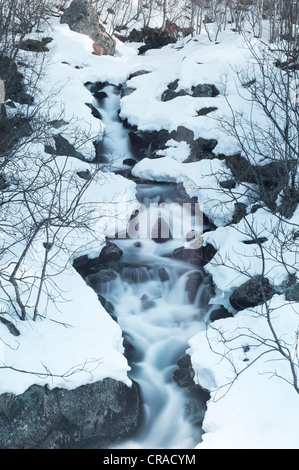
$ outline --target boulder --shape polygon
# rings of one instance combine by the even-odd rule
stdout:
[[[46,46],[54,39],[50,38],[44,38],[40,41],[41,40],[31,39],[30,38],[20,42],[17,46],[18,48],[22,50],[41,53],[44,52],[49,52],[49,48]]]
[[[189,299],[190,303],[193,303],[196,297],[199,288],[203,280],[202,276],[200,272],[193,272],[189,274],[186,284],[186,291],[188,294]]]
[[[115,41],[105,30],[103,26],[99,24],[98,15],[94,7],[91,6],[87,0],[73,0],[70,6],[66,9],[61,18],[61,23],[69,26],[71,30],[89,36],[95,43],[94,51],[98,54],[101,47],[102,54],[109,55],[114,55],[116,45]]]
[[[201,267],[205,266],[206,264],[210,262],[215,255],[217,251],[210,243],[206,245],[196,249],[189,249],[182,247],[176,248],[172,254],[173,258]]]
[[[222,305],[217,308],[213,310],[210,314],[210,321],[212,322],[222,319],[233,317],[233,315]]]
[[[113,243],[108,241],[105,246],[102,250],[98,258],[99,264],[106,264],[118,262],[121,258],[123,254],[122,250],[116,245]]]
[[[260,275],[259,275],[252,278],[236,289],[231,295],[229,299],[230,303],[235,310],[240,311],[248,308],[252,308],[262,304],[267,300],[270,300],[275,293],[274,289],[271,287],[268,279]]]
[[[84,155],[77,151],[73,145],[65,138],[60,134],[56,135],[53,136],[53,137],[55,144],[55,149],[52,147],[48,145],[45,146],[45,152],[53,155],[66,156],[77,158],[77,159],[85,161],[85,159]]]
[[[160,279],[161,282],[166,282],[170,280],[169,276],[165,268],[162,266],[163,267],[159,267],[158,271],[158,275]]]
[[[108,378],[102,381],[82,386],[74,390],[58,389],[50,390],[46,387],[34,385],[21,395],[4,394],[0,396],[0,449],[29,449],[33,448],[48,449],[73,449],[93,445],[104,448],[118,439],[127,436],[139,426],[141,411],[140,402],[135,384],[130,388],[121,382]]]

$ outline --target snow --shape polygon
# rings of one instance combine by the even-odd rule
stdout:
[[[126,81],[130,74],[139,70],[151,72],[133,78],[126,84],[136,90],[121,100],[121,117],[142,130],[176,130],[179,125],[193,130],[195,138],[217,139],[216,155],[232,155],[240,151],[240,145],[225,133],[214,113],[206,116],[197,116],[197,111],[205,107],[217,107],[216,116],[229,118],[230,112],[227,97],[234,110],[250,114],[251,104],[244,105],[245,88],[241,90],[234,78],[235,70],[249,64],[249,53],[241,35],[230,32],[221,33],[219,44],[210,43],[205,33],[196,39],[187,38],[158,50],[149,51],[143,56],[137,56],[137,45],[117,42],[116,57],[92,55],[92,41],[85,36],[71,31],[55,19],[53,25],[50,62],[42,82],[40,97],[45,97],[55,88],[57,93],[51,109],[52,119],[64,109],[66,120],[72,122],[65,136],[72,141],[75,127],[97,138],[106,130],[102,122],[92,116],[86,104],[94,102],[84,83],[96,81],[108,82],[117,86]],[[260,307],[252,311],[244,311],[231,318],[215,322],[213,326],[191,338],[189,344],[196,381],[212,393],[203,425],[205,433],[198,449],[235,448],[298,448],[298,395],[290,384],[278,377],[290,378],[289,362],[280,360],[281,356],[275,351],[255,359],[266,347],[237,333],[252,331],[273,341],[264,310]],[[94,293],[68,263],[67,269],[56,274],[55,282],[64,288],[64,300],[57,309],[50,305],[46,318],[16,323],[21,335],[13,339],[5,326],[0,323],[0,353],[2,362],[26,373],[6,368],[0,370],[0,393],[22,393],[33,383],[71,389],[83,384],[111,377],[130,385],[127,362],[123,355],[122,333],[119,327],[104,310]],[[213,302],[228,306],[229,293],[248,279],[248,275],[260,274],[261,266],[257,245],[244,245],[246,224],[252,227],[259,237],[267,234],[266,248],[269,252],[264,272],[273,285],[279,288],[287,279],[275,255],[275,225],[269,212],[262,208],[236,225],[228,226],[232,219],[235,199],[249,205],[250,195],[239,197],[244,188],[240,185],[233,189],[230,198],[221,188],[219,182],[232,176],[224,162],[217,159],[186,163],[190,150],[187,144],[169,140],[166,149],[158,153],[159,158],[152,160],[145,158],[134,167],[134,175],[149,180],[182,182],[189,196],[197,196],[205,213],[216,224],[217,230],[205,234],[204,243],[212,243],[218,250],[216,258],[204,268],[212,275],[218,293]],[[124,228],[135,204],[135,184],[107,172],[91,184],[84,200],[94,206],[94,237],[73,233],[68,238],[76,257],[85,254],[94,257],[100,253],[106,235],[114,232],[113,218],[116,210],[121,210],[121,223]],[[293,353],[295,345],[294,332],[299,328],[295,306],[277,295],[271,301],[276,329]],[[213,83],[221,94],[214,98],[197,98],[182,96],[167,102],[161,102],[161,95],[175,79],[179,79],[179,88],[189,92],[198,83]],[[234,339],[230,357],[221,358],[227,352],[223,343],[219,342],[219,331]],[[67,159],[67,168],[73,172],[89,169],[89,164],[73,159]],[[36,269],[43,242],[41,237],[32,252],[30,271]],[[79,150],[91,160],[94,149],[89,138]],[[232,361],[238,371],[246,368],[230,388],[233,377]],[[298,215],[298,210],[286,230],[290,233]],[[292,253],[285,253],[287,262],[292,265]],[[62,265],[69,262],[66,256],[60,260]],[[250,351],[244,352],[249,343]]]
[[[298,448],[299,442],[297,427],[299,414],[297,405],[298,395],[294,388],[285,380],[291,380],[290,366],[288,361],[283,359],[277,351],[271,351],[274,341],[262,307],[257,312],[247,311],[240,312],[232,319],[219,320],[213,324],[213,329],[200,333],[189,341],[193,365],[196,366],[198,382],[212,392],[204,422],[203,443],[198,445],[198,449],[277,449]],[[270,303],[271,317],[278,336],[284,339],[284,343],[288,348],[292,357],[295,357],[296,338],[290,333],[298,328],[298,315],[280,296],[275,296]],[[219,341],[220,332],[231,341],[227,347]],[[265,356],[255,362],[257,356],[267,352]],[[236,381],[232,382],[235,378],[235,369],[239,374]],[[267,344],[262,344],[261,338],[267,339]]]

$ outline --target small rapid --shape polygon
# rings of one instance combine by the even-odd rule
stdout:
[[[117,443],[114,448],[173,449],[183,449],[194,448],[201,440],[202,426],[207,398],[207,394],[194,384],[187,386],[174,380],[175,372],[179,367],[178,361],[188,361],[188,340],[206,326],[210,311],[208,303],[212,294],[209,279],[200,267],[174,258],[173,251],[185,245],[186,236],[174,237],[162,241],[148,236],[159,219],[165,215],[172,234],[175,222],[183,215],[179,207],[172,208],[171,218],[167,213],[172,203],[177,201],[176,186],[172,184],[151,184],[137,184],[137,198],[145,209],[138,220],[139,237],[112,240],[124,252],[119,265],[106,272],[100,271],[87,276],[86,281],[109,306],[109,312],[118,323],[123,332],[125,353],[131,367],[130,378],[138,384],[143,405],[143,421],[136,435],[129,440]],[[105,153],[113,168],[123,168],[121,160],[131,157],[127,134],[117,116],[119,100],[115,87],[107,86],[104,90],[108,95],[100,109],[108,136],[112,136],[111,125],[113,132],[112,145],[104,145]],[[143,228],[148,220],[152,220],[149,227],[143,234]],[[116,158],[111,162],[111,155],[117,151]]]

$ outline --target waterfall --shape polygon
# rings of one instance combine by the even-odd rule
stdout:
[[[114,448],[183,449],[193,448],[201,440],[203,419],[205,410],[205,400],[198,395],[196,387],[179,387],[172,377],[178,368],[177,361],[184,357],[188,348],[188,340],[205,327],[209,314],[210,285],[206,280],[207,276],[196,266],[172,258],[173,250],[184,245],[186,238],[173,238],[160,243],[156,240],[144,237],[138,241],[129,239],[117,239],[113,242],[118,245],[124,253],[116,272],[102,270],[88,277],[87,282],[99,294],[104,296],[113,306],[113,314],[122,330],[126,352],[131,367],[130,378],[138,383],[144,407],[144,420],[138,433],[130,440],[118,443]],[[127,135],[121,123],[116,117],[119,106],[119,98],[115,87],[108,86],[103,90],[108,96],[99,110],[103,118],[107,135],[112,139],[102,147],[112,167],[122,168],[122,159],[131,157]],[[137,188],[137,199],[150,211],[152,203],[176,202],[175,184],[139,184]],[[192,295],[190,295],[190,274],[193,274]]]

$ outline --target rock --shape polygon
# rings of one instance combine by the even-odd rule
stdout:
[[[0,155],[4,155],[15,146],[16,146],[19,140],[23,138],[30,137],[32,133],[32,128],[30,124],[30,119],[20,114],[13,117],[8,118],[3,117],[0,120]]]
[[[98,258],[99,264],[107,264],[117,262],[120,260],[123,254],[122,250],[116,245],[113,243],[108,241],[105,246],[102,250]]]
[[[228,179],[230,180],[221,181],[219,184],[221,188],[229,190],[236,188],[236,181],[234,179]]]
[[[127,158],[129,159],[125,159],[123,162],[123,164],[131,167],[135,166],[137,163],[137,161],[131,158]]]
[[[131,74],[130,75],[128,79],[129,80],[138,76],[151,73],[150,71],[144,70],[141,70],[137,71]]]
[[[179,260],[201,267],[205,266],[208,263],[212,260],[215,255],[217,251],[212,245],[208,244],[205,246],[203,246],[197,249],[189,249],[182,247],[176,248],[172,254],[172,257]]]
[[[199,138],[194,141],[194,147],[204,151],[207,152],[212,152],[215,148],[217,146],[218,142],[216,139],[209,139]]]
[[[191,367],[192,367],[191,359],[190,355],[187,354],[185,355],[177,361],[177,366],[178,364],[179,368],[184,369]]]
[[[201,285],[203,280],[202,276],[200,272],[193,272],[189,274],[186,284],[186,291],[188,294],[189,300],[191,304],[195,301],[196,295],[200,286]]]
[[[156,307],[156,302],[150,298],[147,294],[144,294],[141,298],[141,300],[142,310],[145,311]]]
[[[161,282],[166,282],[170,280],[169,276],[165,268],[164,267],[160,267],[158,270],[158,275],[160,279]]]
[[[211,113],[212,112],[216,111],[219,108],[215,107],[205,107],[203,108],[198,111],[197,112],[197,116],[204,116]]]
[[[102,120],[102,118],[101,114],[97,108],[90,103],[85,103],[91,110],[92,115],[96,118],[100,120]]]
[[[172,82],[167,85],[169,86],[167,86],[169,90],[176,90],[178,88],[179,80],[180,79],[177,79]]]
[[[90,181],[92,177],[92,176],[89,170],[85,170],[83,171],[78,171],[77,174],[80,178],[86,181]]]
[[[226,164],[231,171],[235,179],[238,183],[242,182],[251,183],[256,183],[256,179],[254,171],[252,165],[243,157],[239,154],[236,154],[225,158]]]
[[[52,136],[55,142],[55,147],[57,148],[53,151],[56,155],[67,156],[73,157],[83,161],[86,159],[85,158],[81,153],[77,151],[73,145],[65,138],[60,134]]]
[[[297,282],[296,284],[290,287],[286,290],[285,295],[286,300],[294,302],[299,302],[299,285]]]
[[[103,26],[99,24],[97,11],[85,0],[73,0],[69,8],[66,9],[60,20],[62,24],[67,24],[71,30],[88,36],[95,42],[95,52],[98,53],[101,49],[103,54],[108,55],[114,55],[116,45],[115,41],[105,30]]]
[[[23,78],[24,79],[23,75],[19,71],[16,62],[10,58],[0,53],[0,79],[4,81],[5,85],[5,98],[21,104],[26,104],[31,105],[34,100],[30,95],[26,93],[26,89]]]
[[[212,84],[200,84],[192,88],[192,96],[195,97],[215,97],[219,95],[219,90]]]
[[[120,97],[123,98],[123,97],[131,95],[136,89],[132,87],[128,87],[126,83],[125,83],[120,86]]]
[[[20,336],[20,331],[16,328],[14,324],[8,320],[2,317],[0,317],[0,322],[6,326],[11,334],[14,336]]]
[[[141,414],[141,408],[136,385],[133,383],[132,389],[123,383],[107,378],[102,381],[82,386],[74,390],[58,389],[50,390],[41,386],[33,385],[22,395],[17,396],[6,394],[0,396],[0,449],[28,449],[35,448],[46,449],[51,448],[64,449],[82,448],[93,445],[104,448],[119,439],[128,436],[139,426]]]
[[[104,51],[103,47],[96,43],[94,43],[93,46],[93,54],[96,55],[100,56],[104,55]]]
[[[238,311],[257,306],[263,304],[266,300],[270,300],[275,293],[274,289],[271,287],[268,279],[260,275],[258,275],[246,282],[238,288],[232,294],[229,299],[231,304],[234,309]]]
[[[94,93],[94,97],[98,100],[97,101],[101,103],[102,101],[108,97],[107,93],[102,91],[97,91]]]
[[[259,245],[264,243],[268,241],[268,238],[266,237],[258,237],[256,238],[251,239],[247,240],[244,240],[243,243],[249,245],[255,244],[259,244]]]
[[[223,306],[221,306],[217,308],[210,313],[210,321],[212,322],[216,321],[220,319],[224,319],[226,318],[233,317],[233,315]]]
[[[176,91],[169,89],[163,92],[161,96],[161,101],[165,102],[168,101],[169,101],[177,97],[177,95]]]
[[[232,224],[236,224],[240,222],[247,214],[247,207],[244,203],[236,202],[234,205],[234,211],[231,222]]]
[[[190,370],[190,368],[185,368],[187,369],[176,369],[173,373],[173,380],[177,383],[179,387],[186,388],[194,386],[194,381],[193,379],[195,374],[194,373],[193,369]]]
[[[27,51],[37,52],[40,53],[45,52],[49,52],[49,47],[48,49],[47,44],[51,42],[54,39],[50,38],[44,38],[40,41],[41,40],[31,39],[27,39],[20,42],[17,46],[20,49]]]
[[[166,89],[161,96],[161,101],[165,102],[173,99],[180,96],[185,96],[189,94],[184,90],[180,90],[179,92],[177,92],[172,89]]]
[[[172,131],[170,135],[170,139],[172,139],[178,142],[182,142],[183,141],[192,146],[194,142],[194,132],[191,130],[183,126],[178,126],[178,127],[176,131]]]
[[[160,150],[165,148],[166,142],[170,139],[170,135],[168,131],[161,129],[163,130],[150,132],[148,131],[133,131],[129,132],[129,136],[133,155],[139,160],[144,157],[151,157],[155,151]]]

